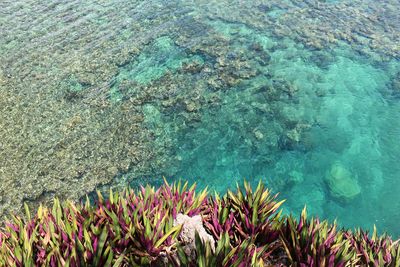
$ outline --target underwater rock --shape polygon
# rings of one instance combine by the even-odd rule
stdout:
[[[294,149],[294,145],[293,144],[285,135],[281,135],[278,140],[278,148],[283,151],[286,150],[288,150],[289,151]]]
[[[171,107],[175,105],[176,101],[177,100],[170,98],[172,99],[168,99],[161,102],[161,105],[165,108]]]
[[[302,119],[303,111],[294,107],[293,107],[287,106],[289,107],[284,107],[280,110],[280,114],[282,117],[281,121],[282,120],[285,123],[286,127],[291,128],[295,128],[298,123]]]
[[[269,54],[265,53],[261,53],[258,59],[259,64],[262,66],[267,66],[271,60],[271,56]]]
[[[257,140],[262,140],[264,137],[263,133],[259,130],[255,130],[254,133],[255,136]]]
[[[331,168],[327,173],[325,178],[331,193],[333,196],[346,201],[350,201],[360,194],[361,190],[356,177],[353,176],[352,173],[339,162],[335,162],[331,167]]]
[[[192,74],[200,72],[204,66],[202,63],[203,62],[196,61],[192,61],[190,62],[184,63],[182,68],[185,72],[192,73]]]
[[[251,104],[251,108],[252,106],[257,112],[262,113],[268,114],[271,113],[271,107],[265,103],[252,102]]]
[[[311,62],[315,64],[318,68],[322,69],[327,70],[329,67],[335,60],[334,56],[330,54],[321,52],[322,51],[317,51],[313,53],[312,53],[309,59]]]
[[[293,84],[286,80],[282,79],[273,79],[272,81],[273,85],[277,90],[285,93],[289,96],[292,97],[298,90],[298,88]]]
[[[300,141],[300,137],[301,135],[297,129],[296,127],[295,129],[293,129],[289,131],[288,131],[286,135],[288,139],[292,142],[297,143]]]
[[[186,101],[185,103],[186,111],[191,112],[197,111],[199,108],[197,104],[195,102],[191,101]]]
[[[223,85],[220,79],[218,79],[214,77],[213,77],[207,80],[208,85],[212,88],[212,89],[216,91],[223,87]]]
[[[288,182],[291,185],[300,184],[304,181],[304,177],[302,173],[294,170],[289,173]]]
[[[297,148],[299,148],[299,146],[301,142],[301,133],[302,129],[298,127],[294,127],[296,128],[289,130],[284,134],[282,134],[279,138],[278,143],[278,147],[282,150],[293,150]]]
[[[264,50],[262,46],[259,42],[255,42],[250,45],[250,49],[258,52],[262,52]]]

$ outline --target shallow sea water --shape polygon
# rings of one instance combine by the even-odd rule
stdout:
[[[323,218],[337,219],[341,226],[371,229],[374,224],[396,237],[400,235],[398,224],[400,217],[400,26],[399,1],[128,1],[50,1],[46,3],[31,1],[0,2],[0,202],[1,214],[20,210],[24,200],[34,207],[40,202],[49,202],[53,196],[77,199],[97,189],[104,190],[149,182],[155,185],[161,184],[163,176],[170,180],[183,179],[222,193],[246,179],[255,185],[261,180],[286,200],[285,211],[299,213],[305,204],[310,213]]]

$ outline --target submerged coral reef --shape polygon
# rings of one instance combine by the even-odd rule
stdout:
[[[262,178],[288,199],[287,208],[298,213],[306,202],[310,212],[331,219],[338,217],[340,225],[352,226],[360,224],[368,229],[375,224],[398,235],[398,188],[400,145],[396,140],[400,133],[399,76],[400,71],[399,54],[400,31],[397,1],[276,1],[145,1],[28,1],[0,2],[0,216],[22,211],[24,201],[32,208],[43,202],[51,202],[54,196],[77,200],[96,189],[119,188],[145,181],[161,182],[160,176],[183,177],[222,192],[246,176],[254,183]],[[333,175],[327,175],[335,162],[343,162],[347,171],[333,170]]]

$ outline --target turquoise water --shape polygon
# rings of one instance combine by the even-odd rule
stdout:
[[[372,228],[375,223],[380,230],[399,237],[398,223],[400,216],[400,140],[400,21],[397,11],[400,7],[397,1],[178,1],[80,1],[44,3],[33,1],[0,2],[0,199],[1,215],[20,210],[24,201],[35,207],[40,202],[49,202],[53,196],[77,199],[97,189],[117,188],[149,182],[156,185],[161,184],[163,176],[171,180],[183,178],[222,193],[246,179],[254,185],[261,179],[282,198],[286,198],[285,211],[298,213],[306,204],[310,213],[323,218],[337,219],[342,226]]]
[[[398,100],[388,86],[399,68],[399,62],[395,60],[383,63],[377,63],[363,56],[354,55],[348,45],[342,44],[329,52],[313,51],[289,39],[277,40],[255,33],[243,26],[224,24],[221,32],[230,37],[232,32],[237,32],[249,43],[255,40],[261,43],[270,57],[268,66],[261,66],[254,62],[254,66],[258,71],[257,75],[222,93],[217,107],[212,106],[203,109],[199,120],[173,134],[177,148],[174,152],[175,162],[171,172],[161,173],[167,177],[178,177],[199,183],[201,187],[207,186],[222,193],[245,178],[255,184],[261,179],[287,199],[287,209],[299,213],[306,203],[310,213],[333,219],[338,218],[343,225],[352,226],[358,225],[368,228],[375,224],[396,229],[398,209],[396,205],[398,188],[397,179],[400,173],[399,158],[399,143],[395,136],[400,136],[400,106]],[[360,185],[360,192],[355,197],[337,196],[331,192],[326,179],[328,171],[337,163],[347,169],[354,180],[344,186]],[[149,121],[159,120],[161,125],[174,129],[179,128],[182,122],[173,114],[153,111],[148,113]],[[286,87],[291,87],[282,93],[273,91],[275,87]],[[271,51],[274,46],[282,47]]]

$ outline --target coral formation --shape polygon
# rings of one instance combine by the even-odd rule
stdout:
[[[338,198],[343,200],[348,201],[354,198],[360,194],[361,189],[358,183],[357,177],[354,177],[350,171],[344,167],[342,163],[336,161],[331,167],[331,169],[327,172],[326,176],[326,180],[330,190],[333,195]]]
[[[399,78],[399,42],[398,3],[394,1],[295,1],[227,1],[223,0],[199,1],[99,1],[47,2],[15,0],[0,3],[0,217],[12,211],[22,212],[23,201],[36,208],[41,202],[50,203],[55,196],[77,200],[96,189],[125,186],[151,177],[185,177],[223,192],[235,181],[245,176],[255,180],[262,177],[288,198],[287,209],[298,210],[307,201],[311,213],[339,217],[346,226],[359,225],[359,216],[369,214],[362,222],[366,228],[374,222],[398,234],[397,209],[378,209],[374,207],[397,202],[399,144],[394,142],[399,134],[398,82]],[[329,196],[339,194],[341,198],[353,199],[357,188],[351,179],[353,191],[347,192],[327,183],[333,194],[323,192],[325,175],[336,158],[352,166],[352,178],[363,177],[358,186],[362,197],[369,202],[337,204]]]

